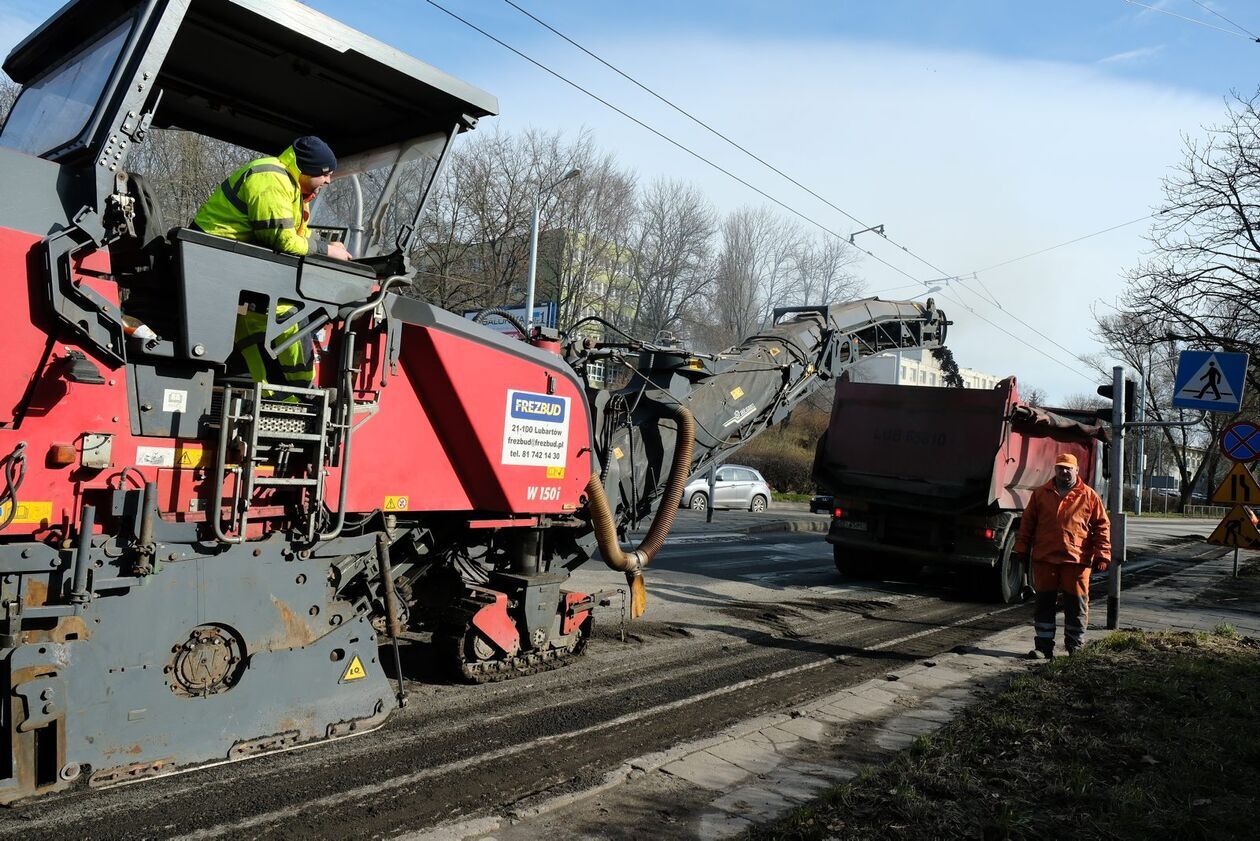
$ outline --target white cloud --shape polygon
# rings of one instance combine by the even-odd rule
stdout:
[[[1221,101],[1190,92],[1113,78],[1096,66],[1021,61],[841,41],[808,43],[658,40],[603,50],[609,59],[869,224],[886,224],[889,238],[910,248],[950,275],[960,275],[1141,216],[1160,200],[1160,180],[1181,155],[1181,134],[1220,117]],[[1063,359],[1069,355],[1013,320],[1017,316],[1076,354],[1099,350],[1090,334],[1092,305],[1113,303],[1123,289],[1120,273],[1140,259],[1145,225],[1137,225],[981,275],[1006,310],[997,309],[957,283],[936,298],[956,322],[949,339],[960,365],[1000,375],[1012,374],[1047,391],[1052,400],[1092,390],[1092,376],[1047,360],[1036,348]],[[583,96],[538,73],[507,62],[475,80],[500,97],[505,128],[590,126],[598,141],[647,178],[662,174],[697,182],[722,209],[764,200]],[[843,234],[860,227],[777,178],[659,104],[585,64],[556,68]],[[868,234],[858,241],[917,278],[930,281],[938,272]],[[907,285],[906,278],[866,258],[861,265],[871,291]],[[967,307],[1028,341],[1030,348],[985,323]],[[539,55],[549,65],[563,60]]]
[[[1144,47],[1111,55],[1099,60],[1098,64],[1130,64],[1154,57],[1164,51],[1164,44],[1152,47]]]

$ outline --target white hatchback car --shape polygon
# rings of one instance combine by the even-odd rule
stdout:
[[[748,466],[726,464],[717,468],[712,507],[743,509],[759,512],[767,510],[771,499],[771,488],[759,472]],[[708,477],[707,473],[694,479],[685,486],[682,498],[682,505],[696,511],[703,511],[710,507]]]

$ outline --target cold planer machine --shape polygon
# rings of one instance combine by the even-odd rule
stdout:
[[[725,457],[786,414],[815,387],[870,353],[940,344],[947,322],[932,305],[878,300],[778,311],[772,326],[722,354],[699,354],[672,342],[583,336],[582,324],[560,336],[509,337],[405,294],[417,223],[456,137],[498,109],[493,97],[288,0],[82,0],[70,3],[13,50],[3,67],[24,88],[0,134],[0,180],[22,201],[0,203],[0,285],[13,314],[0,340],[7,365],[0,372],[0,804],[79,786],[108,786],[364,732],[381,724],[406,693],[387,679],[378,642],[422,630],[464,680],[495,680],[561,664],[583,649],[599,596],[564,589],[569,572],[595,554],[626,575],[641,611],[644,570],[663,541],[687,476]],[[300,259],[161,223],[161,200],[126,164],[154,130],[175,127],[250,149],[274,153],[303,125],[328,140],[342,159],[336,178],[314,209],[316,219],[351,243],[355,263]],[[229,365],[237,313],[267,313],[265,352],[274,358],[291,342],[308,341],[319,357],[314,388],[252,383]],[[300,111],[301,103],[326,97],[345,102],[335,121]],[[646,541],[624,548],[627,529],[656,512]],[[597,368],[623,377],[620,388],[588,388]],[[218,51],[234,58],[209,70],[200,57]],[[298,103],[281,94],[298,86],[309,92]]]

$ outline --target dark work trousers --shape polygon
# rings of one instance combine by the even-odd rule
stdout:
[[[1034,622],[1036,650],[1052,655],[1055,644],[1056,626],[1056,606],[1059,593],[1063,593],[1064,623],[1064,640],[1066,649],[1071,652],[1083,645],[1088,621],[1090,566],[1084,564],[1044,563],[1033,560],[1033,581],[1036,592]]]

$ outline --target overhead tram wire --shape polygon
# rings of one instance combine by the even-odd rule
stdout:
[[[1254,40],[1260,43],[1260,38],[1250,31],[1240,25],[1199,0],[1192,0],[1194,3],[1210,13],[1232,25],[1247,35]]]
[[[507,4],[634,85],[731,146],[855,223],[865,228],[871,227],[867,223],[824,197],[696,116],[646,85],[520,6],[512,0],[503,0]]]
[[[1123,0],[1126,4],[1138,6],[1151,11],[1167,15],[1194,24],[1239,37],[1246,38],[1255,42],[1260,42],[1260,38],[1211,24],[1205,21],[1193,18],[1133,0]]]
[[[780,200],[685,145],[642,121],[610,102],[505,42],[499,38],[433,0],[424,0],[430,5],[578,91],[593,99],[661,139],[749,189],[781,208],[832,236],[847,241],[847,237]],[[961,301],[954,299],[957,304],[1007,335],[1070,370],[1070,366],[1023,338],[992,322]],[[853,246],[879,263],[921,286],[927,287],[928,283],[866,249]],[[1077,358],[1073,352],[1021,320],[1022,325],[1061,349],[1073,359]],[[948,274],[905,247],[895,243],[906,253],[943,275]],[[1083,377],[1080,371],[1073,371]],[[1007,313],[1011,318],[1019,319]]]
[[[833,202],[672,101],[646,85],[522,7],[513,0],[504,0],[505,3],[686,118],[790,183],[863,228],[871,227],[866,222]],[[992,304],[1026,328],[1075,358],[1075,354],[1052,338],[1008,311],[977,276],[976,281],[984,290]],[[983,300],[984,296],[971,287],[959,276],[951,274],[915,252],[885,235],[881,234],[888,241],[906,253],[942,276],[956,279],[962,287]],[[867,250],[858,248],[881,263],[892,266]]]
[[[1009,337],[1033,350],[1072,373],[1086,380],[1091,383],[1095,383],[1095,375],[1091,373],[1084,373],[1083,369],[1074,367],[1007,329],[999,324],[989,319],[956,297],[947,297],[943,291],[941,295],[947,300],[957,304],[965,310]],[[1075,360],[1084,364],[1077,356],[1058,343],[1050,340],[1054,344],[1065,351]]]
[[[981,269],[974,270],[973,274],[977,275],[1027,259],[1098,236],[1148,220],[1165,211],[1160,210],[1141,217],[1084,235],[1032,252],[991,265]]]
[[[610,102],[505,42],[433,0],[425,0],[428,4],[534,65],[545,72],[612,110],[661,139],[749,189],[786,211],[832,236],[847,241],[847,237],[784,202],[678,141],[668,136]],[[910,279],[926,286],[924,282],[897,266],[865,249],[857,247],[858,250],[885,266]]]

